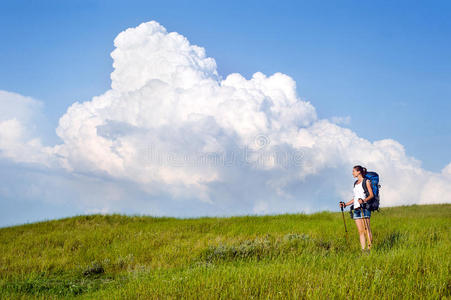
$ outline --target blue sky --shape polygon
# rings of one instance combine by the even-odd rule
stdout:
[[[216,59],[219,71],[223,76],[236,71],[248,77],[258,70],[268,74],[281,71],[297,80],[299,96],[314,103],[320,117],[351,116],[349,127],[360,135],[372,140],[391,137],[405,145],[407,153],[421,159],[425,168],[436,171],[448,162],[451,148],[451,122],[448,115],[451,110],[451,5],[450,1],[379,1],[375,2],[349,1],[254,1],[237,2],[193,1],[2,1],[0,12],[0,88],[36,98],[45,103],[45,110],[52,124],[56,125],[59,118],[73,101],[85,101],[109,88],[112,61],[109,55],[113,48],[112,40],[121,31],[145,21],[157,20],[170,31],[176,31],[188,37],[192,43],[205,47],[208,55]]]
[[[269,75],[280,71],[296,80],[298,95],[314,105],[320,118],[350,117],[350,123],[342,125],[371,141],[388,138],[396,140],[405,146],[407,155],[420,159],[424,169],[437,172],[450,162],[451,136],[451,1],[220,1],[4,1],[0,2],[0,89],[32,97],[44,103],[43,111],[49,123],[40,125],[49,133],[43,137],[46,143],[54,143],[59,141],[54,131],[60,118],[74,101],[87,101],[109,89],[111,84],[113,40],[119,32],[147,21],[156,20],[170,31],[175,31],[187,37],[191,43],[205,47],[208,56],[215,58],[221,77],[237,72],[249,79],[257,70]],[[8,206],[12,211],[15,207],[9,202]]]

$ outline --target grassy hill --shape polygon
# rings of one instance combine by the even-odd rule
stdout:
[[[380,213],[373,214],[371,221],[374,236],[373,249],[369,255],[361,254],[355,222],[345,215],[349,233],[349,241],[345,237],[341,212],[325,212],[314,214],[290,214],[271,216],[245,216],[241,217],[184,219],[113,215],[88,215],[10,227],[0,229],[0,299],[73,297],[94,299],[201,298],[243,299],[250,298],[290,299],[309,298],[338,298],[355,299],[363,297],[370,299],[428,298],[432,299],[449,298],[451,289],[450,266],[451,245],[450,240],[451,204],[437,205],[420,205],[386,208]]]

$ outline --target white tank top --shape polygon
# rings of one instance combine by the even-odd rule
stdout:
[[[359,198],[364,199],[366,198],[364,190],[362,185],[364,180],[360,181],[362,182],[356,184],[354,187],[353,191],[354,195],[354,209],[360,207],[360,203],[358,201]]]

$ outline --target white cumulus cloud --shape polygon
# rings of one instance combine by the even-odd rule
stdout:
[[[421,203],[451,202],[451,163],[439,174],[422,169],[420,161],[407,155],[403,146],[395,140],[388,139],[371,142],[338,124],[348,124],[350,118],[319,119],[312,104],[299,98],[295,81],[288,75],[277,73],[270,76],[257,72],[249,80],[236,72],[222,79],[218,74],[215,60],[207,56],[204,48],[192,44],[183,36],[175,32],[169,32],[154,20],[121,32],[114,41],[112,82],[110,90],[83,103],[75,102],[61,118],[56,131],[63,143],[50,147],[41,145],[38,139],[24,138],[24,129],[33,100],[14,94],[18,107],[0,117],[0,153],[18,162],[43,162],[55,169],[132,186],[140,190],[138,203],[148,196],[160,214],[177,215],[268,213],[335,209],[338,200],[351,199],[352,185],[351,170],[353,165],[361,164],[381,175],[381,206]],[[108,210],[133,201],[121,190],[121,197],[111,195]],[[101,199],[97,207],[91,203],[90,210],[105,211],[105,199]],[[0,105],[5,106],[1,99],[12,95],[4,92],[0,96]]]
[[[0,90],[0,158],[4,157],[17,162],[34,163],[49,165],[54,154],[52,147],[44,147],[38,134],[37,125],[42,119],[41,113],[42,103],[32,98],[23,96],[19,94]]]

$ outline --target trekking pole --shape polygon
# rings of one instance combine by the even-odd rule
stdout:
[[[347,229],[345,220],[343,206],[339,206],[341,207],[342,216],[344,224],[345,231],[346,237],[347,238],[348,238]],[[341,201],[340,203],[345,203]]]
[[[368,250],[371,250],[372,243],[370,237],[368,228],[367,224],[367,220],[366,219],[368,218],[363,217],[365,228],[366,233],[368,238]]]

